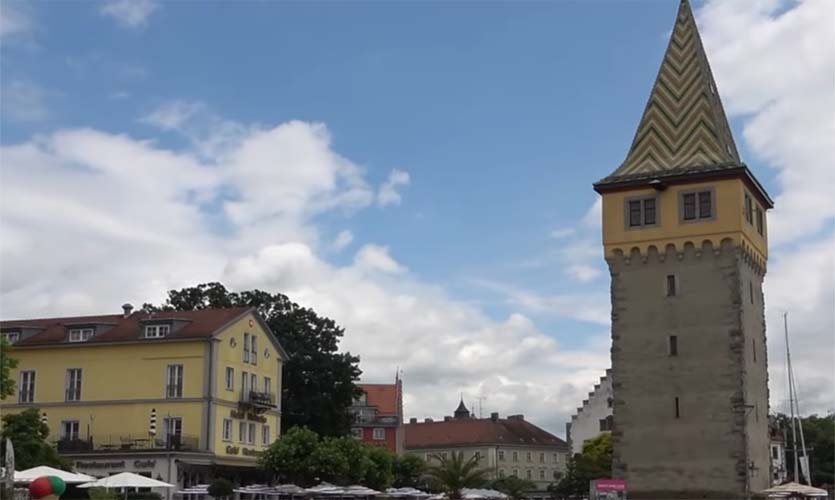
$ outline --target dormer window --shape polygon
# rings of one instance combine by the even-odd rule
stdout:
[[[94,332],[94,328],[73,328],[69,329],[68,336],[68,342],[84,342],[88,340],[93,336]]]
[[[20,338],[20,332],[18,331],[8,331],[10,332],[6,332],[2,333],[2,338],[4,338],[9,344],[13,344],[19,340]]]
[[[145,326],[145,338],[162,338],[168,335],[170,331],[170,325],[164,324],[159,324],[157,325],[149,325]]]

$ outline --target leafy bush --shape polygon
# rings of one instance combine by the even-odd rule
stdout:
[[[228,479],[220,478],[216,479],[209,485],[208,490],[209,495],[217,499],[220,498],[225,498],[233,495],[234,491],[234,486]]]

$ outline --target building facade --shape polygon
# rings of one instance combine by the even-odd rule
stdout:
[[[350,409],[353,419],[351,431],[353,437],[371,445],[382,446],[395,453],[402,454],[404,438],[402,394],[402,381],[397,375],[394,384],[358,384],[363,392],[354,402]]]
[[[525,420],[523,415],[512,415],[503,419],[495,412],[488,418],[472,418],[462,401],[454,416],[445,417],[443,421],[426,420],[419,422],[413,418],[405,427],[405,451],[419,456],[429,463],[434,462],[436,456],[446,457],[456,453],[463,453],[465,460],[476,456],[481,467],[489,470],[491,479],[515,476],[533,481],[541,497],[550,484],[558,481],[565,472],[569,454],[569,448],[565,441]]]
[[[601,434],[610,432],[613,424],[612,408],[613,404],[611,370],[607,370],[606,375],[600,378],[599,383],[595,384],[593,391],[588,394],[588,398],[582,402],[582,406],[577,408],[577,412],[571,417],[571,422],[566,424],[566,434],[572,455],[581,453],[585,443]]]
[[[78,471],[99,477],[128,470],[181,486],[209,481],[214,473],[233,478],[254,476],[257,457],[279,434],[282,367],[287,355],[267,325],[252,308],[209,309],[197,311],[134,312],[125,304],[123,314],[64,318],[51,318],[0,322],[0,333],[11,341],[10,355],[19,361],[12,374],[17,380],[16,394],[2,404],[3,414],[37,407],[60,454],[71,461]]]
[[[593,186],[602,195],[603,243],[611,277],[614,477],[627,479],[630,498],[741,498],[770,487],[766,342],[762,285],[767,261],[766,212],[774,203],[738,155],[689,3],[682,0],[664,58],[632,145],[622,166]]]
[[[778,426],[776,422],[772,421],[769,427],[771,463],[771,481],[772,485],[779,485],[785,483],[788,478],[788,472],[786,466],[786,440],[783,430]]]

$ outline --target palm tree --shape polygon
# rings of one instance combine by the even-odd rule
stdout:
[[[434,479],[447,494],[450,500],[458,500],[462,499],[461,492],[462,488],[475,488],[483,486],[486,482],[489,471],[479,467],[479,460],[476,455],[465,461],[463,454],[453,452],[448,460],[445,455],[431,455],[439,463],[428,468],[427,473],[430,478]]]

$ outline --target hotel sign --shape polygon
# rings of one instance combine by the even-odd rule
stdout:
[[[122,460],[121,461],[116,460],[112,461],[76,461],[75,464],[76,468],[87,469],[124,469],[126,466],[126,461]],[[156,460],[133,460],[133,467],[136,469],[153,469],[156,465]]]

